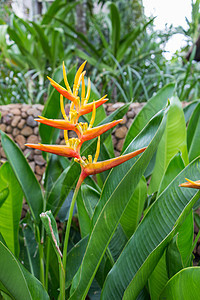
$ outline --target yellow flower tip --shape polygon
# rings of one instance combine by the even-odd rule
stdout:
[[[83,62],[81,66],[79,68],[75,76],[74,83],[74,88],[76,89],[76,87],[78,84],[81,74],[82,73],[84,68],[87,61]],[[75,90],[73,90],[73,94],[74,92]]]
[[[179,187],[184,187],[193,188],[200,189],[200,180],[196,181],[193,181],[189,179],[186,178],[184,178],[188,181],[180,184]]]
[[[96,163],[98,159],[100,151],[100,136],[98,136],[97,146],[95,155],[94,159],[94,163]]]

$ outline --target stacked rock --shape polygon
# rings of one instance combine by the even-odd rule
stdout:
[[[45,161],[43,158],[41,151],[28,148],[25,147],[25,143],[38,143],[40,140],[39,136],[38,123],[34,119],[38,117],[38,115],[42,115],[43,106],[39,104],[30,105],[24,104],[9,104],[11,105],[0,106],[1,120],[0,129],[10,136],[10,137],[19,147],[23,152],[29,163],[38,180],[41,181],[43,174],[45,170]],[[126,134],[136,114],[140,111],[144,104],[142,103],[131,103],[128,113],[124,116],[123,121],[113,130],[112,137],[116,156],[120,155],[120,154]],[[123,103],[109,103],[104,105],[107,115],[108,115],[125,104]],[[0,159],[2,162],[6,161],[6,156],[0,143]],[[56,144],[65,144],[63,133],[61,129],[60,134]],[[72,137],[73,133],[74,132],[70,132],[68,137]],[[66,106],[66,110],[68,110],[70,106]]]

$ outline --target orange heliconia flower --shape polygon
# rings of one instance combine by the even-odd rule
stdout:
[[[196,181],[193,181],[189,179],[185,178],[185,179],[188,181],[179,185],[180,187],[184,187],[193,188],[200,189],[200,180]]]
[[[66,88],[63,87],[50,78],[49,79],[52,85],[60,94],[60,101],[61,111],[63,116],[63,120],[50,119],[40,116],[36,121],[59,129],[64,130],[64,137],[66,145],[54,145],[32,144],[26,144],[26,146],[59,155],[69,157],[73,157],[76,162],[80,164],[81,168],[81,173],[79,183],[81,184],[82,182],[87,176],[97,174],[117,166],[143,152],[147,148],[143,148],[128,154],[115,158],[100,162],[97,162],[100,151],[100,135],[111,129],[123,120],[116,120],[106,124],[98,126],[93,128],[96,114],[96,108],[97,108],[108,100],[105,96],[98,100],[88,103],[90,95],[91,85],[89,78],[88,81],[87,93],[85,95],[85,84],[84,77],[85,73],[84,69],[86,62],[84,62],[79,68],[75,76],[73,87],[73,89],[70,88],[67,78],[64,63],[63,66],[63,75]],[[96,153],[93,160],[91,155],[88,155],[88,158],[81,156],[80,152],[82,144],[86,141],[96,138],[97,136],[98,138]],[[88,113],[92,112],[90,123],[78,122],[80,116]],[[63,97],[64,97],[71,101],[69,116],[66,115],[64,105]],[[77,138],[68,139],[68,130],[72,130],[77,133]],[[82,83],[81,96],[78,95],[79,89],[81,83]]]

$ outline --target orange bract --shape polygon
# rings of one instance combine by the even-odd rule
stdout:
[[[74,157],[75,161],[81,165],[81,171],[80,179],[81,183],[87,176],[96,174],[112,168],[126,161],[143,152],[147,148],[143,148],[123,156],[100,162],[97,162],[100,150],[100,135],[112,128],[121,122],[123,120],[118,120],[96,127],[92,128],[95,120],[96,110],[99,106],[105,103],[109,99],[106,99],[106,95],[99,100],[88,103],[90,95],[91,85],[89,78],[88,81],[87,93],[85,95],[85,83],[84,79],[85,73],[84,69],[86,62],[84,62],[79,68],[75,76],[73,87],[71,90],[68,82],[64,64],[63,65],[63,75],[66,88],[61,86],[49,77],[48,78],[53,87],[60,93],[60,101],[61,111],[64,119],[60,120],[49,119],[40,116],[36,121],[59,129],[64,130],[64,137],[66,145],[54,145],[32,144],[25,144],[29,147],[37,149],[59,155],[69,157]],[[93,160],[91,155],[88,155],[89,158],[81,157],[80,152],[82,144],[86,141],[96,138],[97,136],[98,138],[96,153]],[[84,115],[91,112],[93,113],[89,124],[86,122],[78,122],[80,116]],[[63,96],[71,101],[69,116],[66,115],[64,104]],[[76,132],[77,138],[68,139],[68,130],[72,130]],[[78,95],[80,86],[82,84],[81,96]]]

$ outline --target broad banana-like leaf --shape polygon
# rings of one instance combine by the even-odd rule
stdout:
[[[0,282],[3,286],[9,293],[12,298],[18,300],[33,300],[40,299],[45,300],[50,298],[40,282],[25,269],[17,260],[8,248],[0,241]]]
[[[200,267],[190,267],[182,270],[172,277],[168,282],[160,295],[160,300],[172,300],[183,299],[185,300],[198,299],[200,294],[200,287],[199,283],[200,279]]]
[[[20,261],[23,261],[23,266],[34,276],[39,279],[40,277],[40,268],[39,253],[38,244],[36,241],[33,229],[31,228],[30,224],[22,223],[20,227],[21,227],[20,232],[20,253],[19,257]],[[23,221],[25,222],[27,221],[27,215],[25,220],[24,218]]]
[[[177,235],[174,237],[168,246],[166,254],[167,269],[169,277],[170,278],[183,268],[191,266],[191,257],[193,246],[194,227],[193,222],[193,211],[191,211],[189,215],[186,218],[180,228]]]
[[[200,155],[200,146],[199,148],[200,142],[200,102],[196,107],[191,117],[188,125],[187,134],[187,140],[189,160],[191,161]]]
[[[88,235],[89,235],[90,232],[91,220],[85,205],[85,203],[83,199],[83,194],[82,196],[81,189],[78,194],[76,202],[78,214],[79,225],[80,227],[81,237],[83,238]]]
[[[186,166],[188,163],[188,157],[186,139],[186,127],[185,122],[184,115],[181,103],[177,97],[173,97],[169,99],[171,104],[167,119],[167,123],[166,127],[165,132],[160,142],[157,152],[156,157],[156,161],[155,165],[150,184],[148,189],[148,193],[150,194],[156,191],[158,191],[161,181],[170,161],[174,155],[180,151],[182,153],[182,157]]]
[[[44,201],[42,192],[41,187],[36,178],[33,172],[24,156],[21,150],[17,146],[5,133],[1,131],[1,138],[2,146],[9,162],[20,185],[23,192],[32,214],[33,218],[38,222],[40,221],[39,215],[43,209]]]
[[[139,293],[143,288],[152,272],[163,254],[166,247],[177,232],[185,219],[190,212],[194,204],[200,198],[200,190],[197,194],[194,189],[184,189],[179,187],[179,184],[185,181],[185,177],[189,178],[193,177],[196,181],[200,176],[200,157],[198,157],[179,174],[163,192],[154,203],[138,227],[131,239],[130,239],[121,255],[106,279],[102,295],[102,299],[136,299]]]
[[[148,280],[149,292],[150,292],[151,300],[158,300],[161,292],[168,281],[169,279],[166,264],[166,251],[165,251],[155,268]]]
[[[126,151],[126,153],[131,152],[139,148],[149,145],[148,147],[138,159],[136,157],[117,167],[112,170],[111,171],[103,188],[100,200],[94,213],[93,220],[93,229],[90,235],[86,252],[79,270],[73,280],[70,299],[85,299],[90,286],[108,245],[115,231],[123,213],[140,179],[152,156],[163,133],[166,122],[166,111],[163,110],[154,118],[151,121],[129,146]]]
[[[163,191],[171,182],[184,168],[185,166],[182,157],[181,153],[180,152],[176,154],[175,155],[172,159],[171,159],[163,177],[158,191],[157,196],[158,197]]]
[[[0,207],[1,207],[7,198],[9,194],[9,188],[8,187],[4,187],[4,188],[0,190]]]
[[[134,232],[141,218],[144,207],[144,204],[146,200],[147,196],[147,186],[146,181],[144,177],[142,177],[133,194],[125,211],[119,223],[123,226],[122,227],[128,238],[130,238]]]
[[[193,101],[186,106],[185,106],[183,110],[184,112],[185,120],[186,124],[187,124],[192,114],[196,107],[200,102],[200,100],[196,100],[194,101]]]
[[[130,127],[125,139],[122,152],[125,150],[130,143],[145,126],[153,116],[163,108],[166,106],[168,100],[173,94],[175,85],[173,84],[168,84],[158,91],[158,93],[150,99],[149,100],[135,118],[131,126]]]
[[[166,284],[169,279],[168,274],[168,269],[166,263],[166,251],[165,251],[151,275],[148,281],[149,288],[151,297],[152,300],[154,300],[158,299],[161,291]],[[181,153],[178,153],[172,158],[170,162],[160,185],[159,192],[158,190],[157,197],[158,197],[173,180],[184,168],[184,163],[181,156]],[[178,252],[177,257],[181,259],[179,251],[176,246],[176,249]],[[173,257],[168,255],[168,260]],[[185,228],[184,224],[185,222],[181,225]],[[173,264],[170,264],[173,266],[174,262],[173,260]],[[175,244],[176,245],[176,241]]]
[[[20,186],[11,167],[8,162],[5,162],[0,169],[0,189],[9,187],[9,193],[5,202],[0,208],[0,231],[9,249],[18,257],[19,253],[19,243],[18,239],[19,227],[19,223],[21,215],[23,196],[23,194]]]

